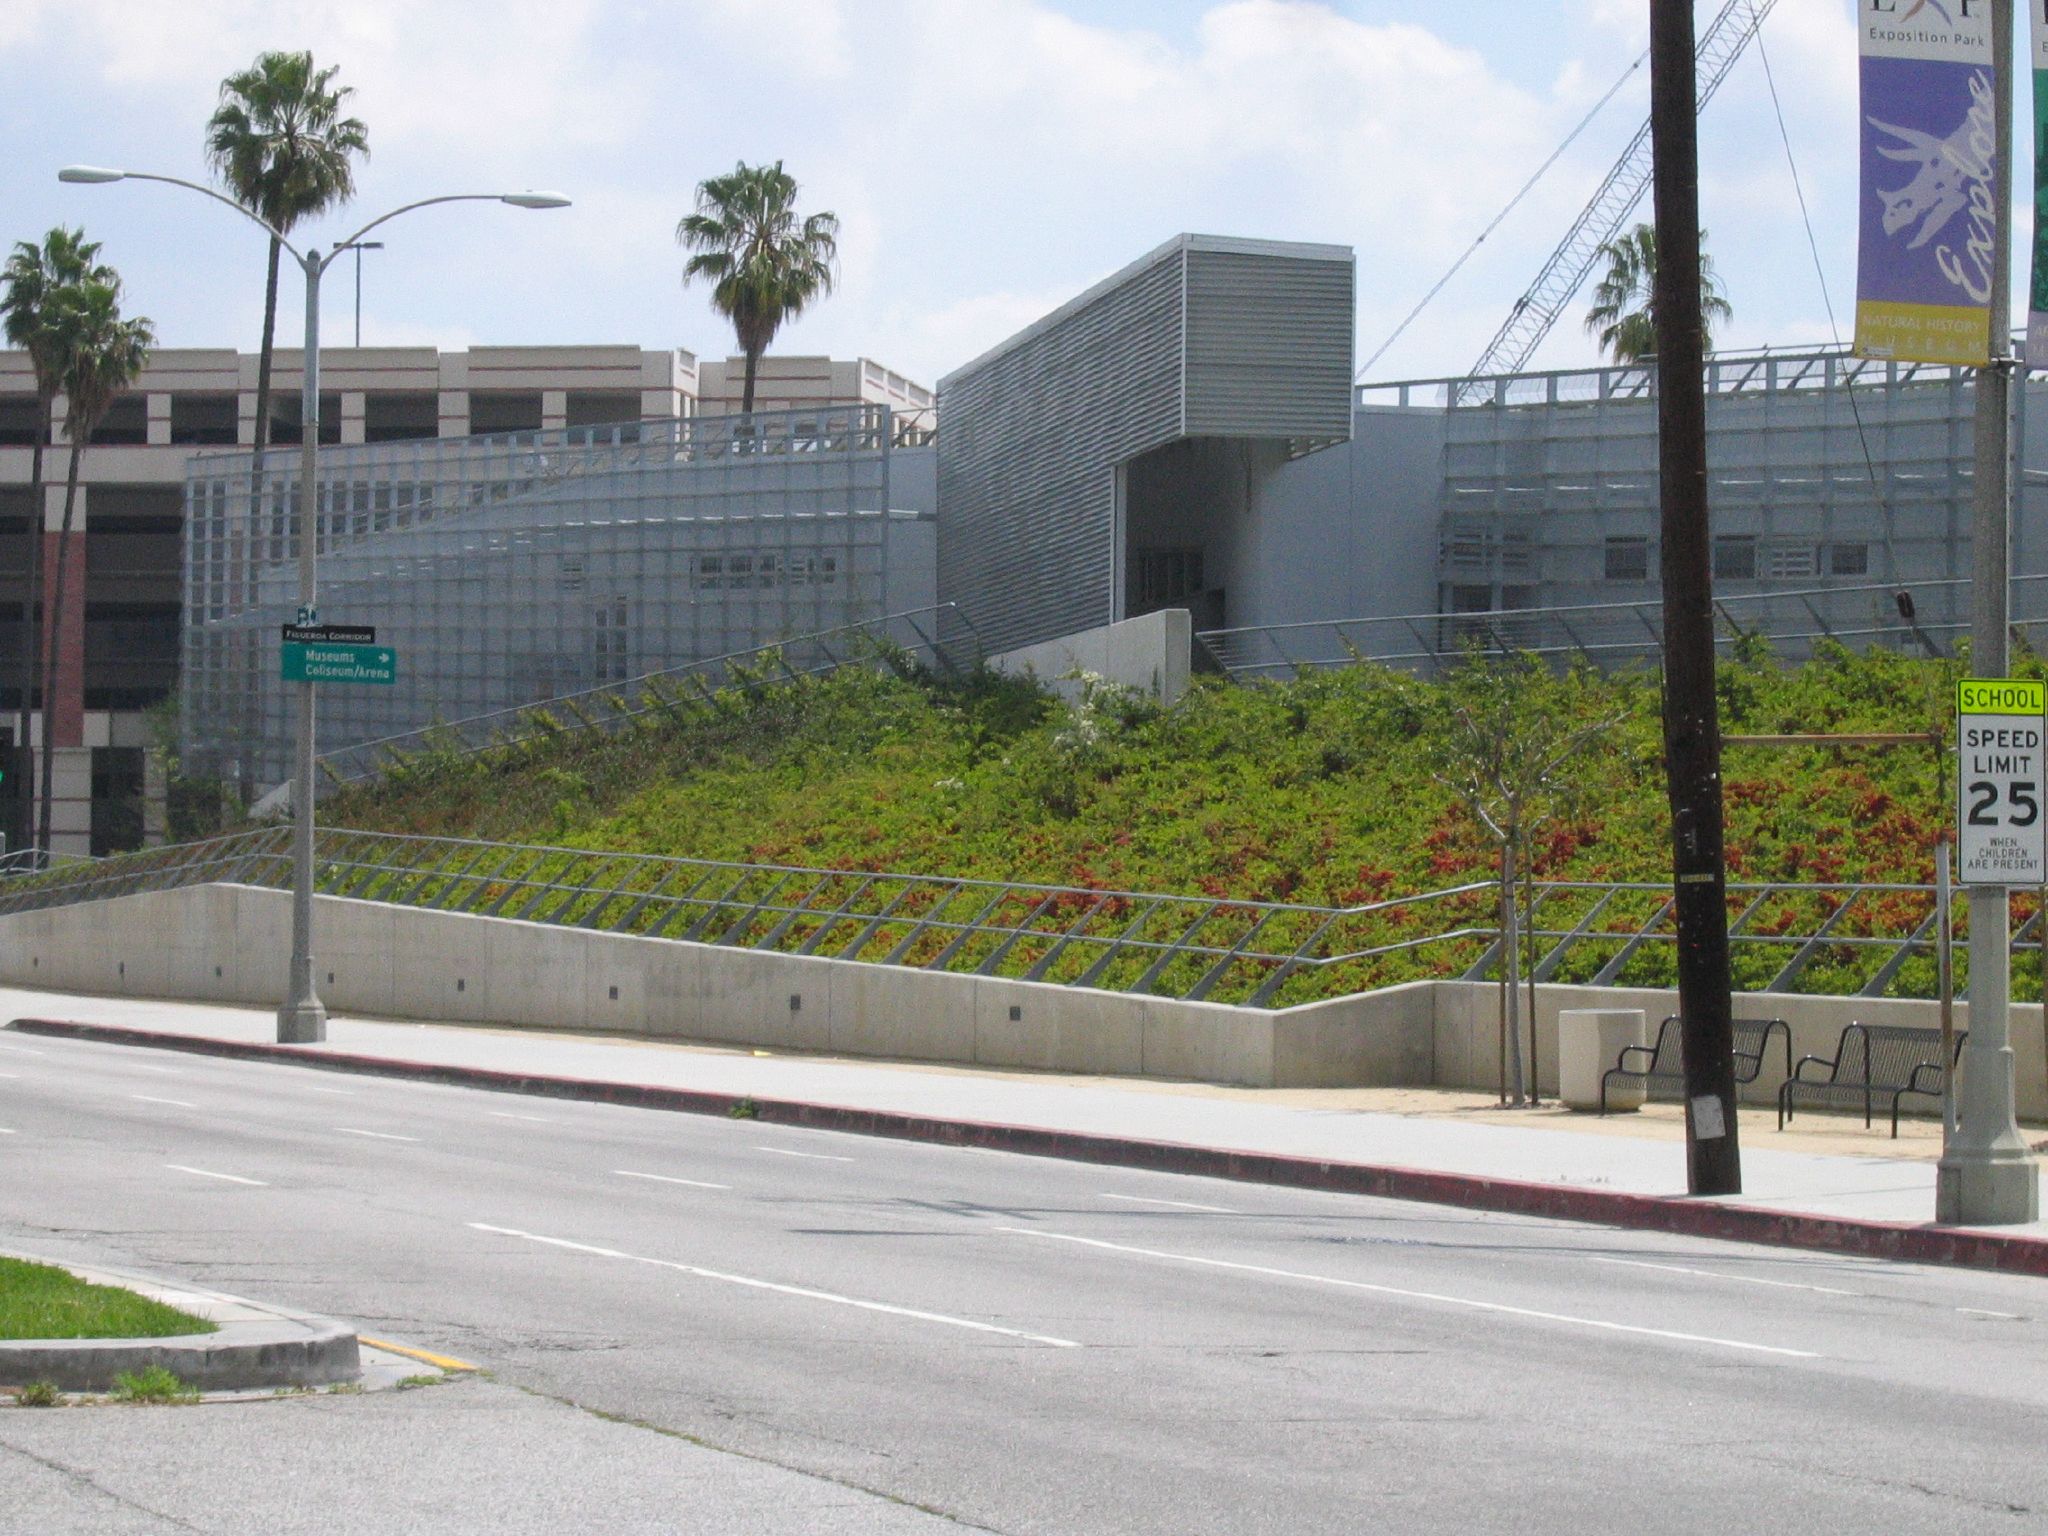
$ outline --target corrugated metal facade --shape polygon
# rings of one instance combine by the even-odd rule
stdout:
[[[1190,437],[1257,437],[1344,440],[1350,435],[1355,266],[1348,251],[1278,257],[1253,249],[1218,248],[1203,243],[1187,250],[1186,389],[1183,432]]]
[[[1345,248],[1179,236],[941,381],[945,428],[938,436],[940,599],[961,604],[988,651],[1018,647],[1109,622],[1118,615],[1117,466],[1185,436],[1343,439],[1349,436],[1353,258]]]

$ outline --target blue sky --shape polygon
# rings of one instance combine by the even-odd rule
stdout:
[[[253,347],[260,330],[263,239],[226,210],[167,187],[60,187],[56,167],[80,161],[203,179],[202,130],[221,77],[270,47],[309,47],[353,86],[374,147],[355,207],[311,235],[328,241],[390,206],[442,192],[552,187],[578,200],[568,212],[528,213],[482,204],[408,214],[365,263],[364,340],[371,344],[625,342],[723,355],[731,341],[700,290],[683,290],[673,231],[697,181],[744,160],[783,159],[809,206],[836,210],[845,226],[840,289],[778,339],[777,350],[870,355],[928,382],[1178,230],[1340,242],[1359,251],[1361,362],[1646,45],[1646,0],[531,0],[0,0],[0,240],[33,239],[55,222],[83,223],[127,278],[131,308],[155,318],[164,345]],[[1760,61],[1752,49],[1702,122],[1702,199],[1713,251],[1737,315],[1727,346],[1824,342],[1830,330]],[[1454,374],[1474,359],[1648,109],[1642,70],[1374,372],[1384,378]],[[1849,326],[1854,252],[1855,51],[1851,0],[1780,0],[1765,33],[1840,325]],[[1567,367],[1593,359],[1592,342],[1573,324],[1554,331],[1538,361]],[[352,293],[345,277],[326,292],[324,339],[350,341]],[[297,333],[298,300],[287,295],[279,333]]]

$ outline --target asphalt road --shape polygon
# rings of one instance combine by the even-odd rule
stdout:
[[[2042,1283],[963,1150],[0,1034],[0,1243],[128,1267],[353,1320],[366,1332],[481,1362],[504,1391],[676,1434],[895,1514],[870,1528],[1065,1533],[1760,1530],[1887,1532],[2048,1529],[2048,1298]],[[429,1521],[417,1529],[492,1529],[493,1460],[532,1469],[530,1423],[464,1453],[474,1526]],[[844,1499],[751,1528],[851,1530]],[[31,1453],[21,1413],[0,1418],[0,1463]],[[262,1431],[204,1456],[261,1463]],[[607,1492],[591,1482],[584,1529],[606,1530]],[[351,1412],[428,1414],[357,1398]]]

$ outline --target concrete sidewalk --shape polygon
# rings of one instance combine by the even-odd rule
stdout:
[[[336,1017],[325,1045],[289,1051],[519,1076],[528,1091],[548,1092],[547,1078],[624,1085],[666,1097],[623,1100],[722,1111],[711,1099],[750,1099],[806,1112],[805,1123],[956,1139],[1118,1162],[1118,1144],[1130,1144],[1154,1167],[1175,1163],[1162,1149],[1204,1149],[1211,1157],[1187,1170],[1274,1178],[1274,1161],[1407,1176],[1344,1187],[1590,1219],[1828,1247],[2048,1271],[2048,1222],[1984,1230],[2002,1241],[1973,1245],[1961,1229],[1932,1229],[1938,1127],[1916,1122],[1898,1142],[1847,1117],[1803,1115],[1781,1134],[1769,1112],[1743,1112],[1745,1191],[1717,1221],[1708,1202],[1686,1199],[1682,1128],[1672,1107],[1601,1119],[1557,1110],[1501,1111],[1483,1096],[1418,1089],[1262,1090],[793,1056],[642,1040]],[[274,1018],[268,1010],[0,988],[0,1018],[71,1021],[255,1047],[274,1042]],[[949,1123],[1010,1133],[1009,1139],[945,1134]],[[1733,1219],[1748,1212],[1793,1219],[1779,1227]],[[1530,1185],[1557,1195],[1549,1205],[1527,1192]],[[1502,1185],[1521,1190],[1503,1206]],[[1886,1229],[1859,1239],[1855,1227]]]

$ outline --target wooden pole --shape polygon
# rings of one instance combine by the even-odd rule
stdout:
[[[1672,813],[1679,1006],[1685,1071],[1688,1186],[1693,1195],[1725,1195],[1742,1191],[1732,1045],[1731,980],[1727,924],[1707,487],[1696,126],[1694,5],[1691,0],[1651,0],[1651,109],[1657,261],[1654,296],[1657,354],[1666,695],[1665,734],[1669,805]]]

